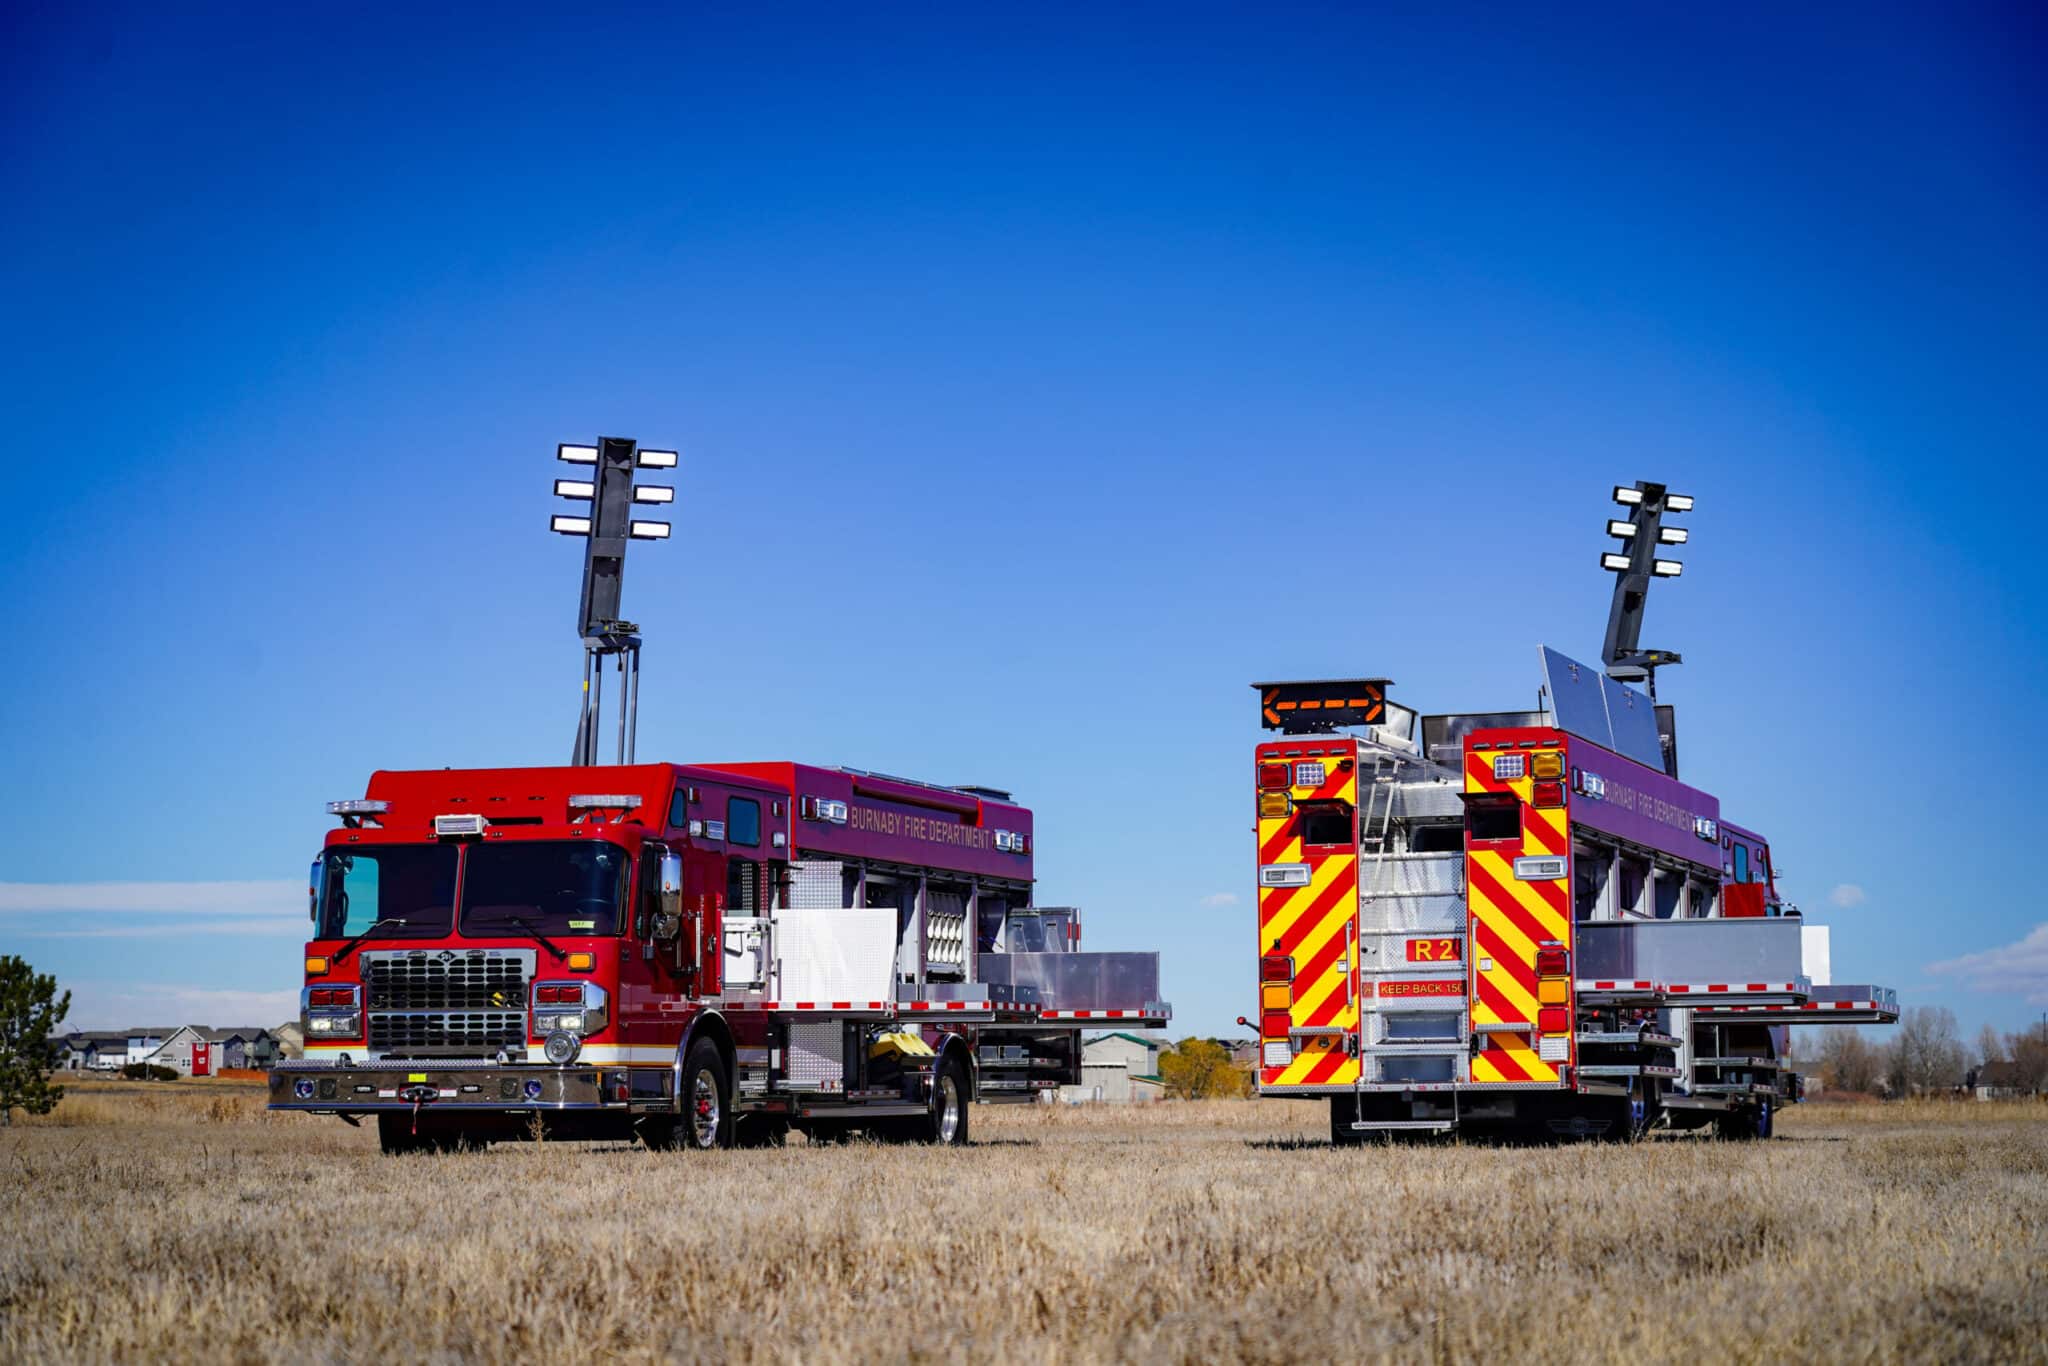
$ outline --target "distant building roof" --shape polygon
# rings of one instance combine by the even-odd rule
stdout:
[[[1084,1046],[1102,1042],[1112,1039],[1122,1039],[1150,1049],[1158,1049],[1166,1046],[1163,1040],[1152,1039],[1121,1031],[1117,1031],[1094,1036],[1084,1039]]]

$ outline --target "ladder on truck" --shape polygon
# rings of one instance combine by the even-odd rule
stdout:
[[[1405,1083],[1382,1078],[1376,1070],[1387,1060],[1452,1057],[1449,1077],[1441,1081],[1408,1079],[1408,1087],[1448,1090],[1455,1116],[1458,1083],[1465,1081],[1465,1059],[1469,1054],[1469,1021],[1462,1007],[1455,1012],[1455,1034],[1397,1043],[1385,1042],[1388,1016],[1407,1012],[1388,1011],[1379,983],[1428,973],[1405,960],[1403,946],[1414,937],[1464,935],[1462,913],[1445,927],[1397,923],[1416,918],[1398,913],[1398,902],[1413,898],[1445,895],[1447,889],[1429,886],[1429,880],[1403,877],[1403,869],[1448,862],[1453,855],[1417,855],[1393,849],[1396,808],[1403,785],[1446,776],[1442,768],[1416,755],[1360,738],[1361,758],[1369,749],[1374,765],[1364,778],[1367,796],[1359,817],[1360,858],[1365,867],[1360,880],[1358,913],[1353,925],[1358,955],[1358,1026],[1351,1044],[1361,1062],[1354,1088],[1357,1116],[1366,1114],[1365,1097]],[[1457,1119],[1377,1120],[1355,1118],[1350,1127],[1356,1132],[1441,1134],[1456,1128]],[[1462,868],[1454,883],[1462,905]]]

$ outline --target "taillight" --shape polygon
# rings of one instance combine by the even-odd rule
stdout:
[[[1267,1038],[1285,1038],[1292,1026],[1290,1012],[1264,1012],[1261,1017],[1261,1035]]]
[[[1545,1008],[1538,1011],[1538,1031],[1545,1034],[1562,1034],[1570,1032],[1571,1024],[1571,1011],[1566,1008]]]
[[[1290,981],[1294,974],[1294,965],[1291,956],[1273,955],[1261,958],[1261,981],[1266,982],[1283,982]]]
[[[1564,976],[1568,970],[1568,953],[1563,947],[1539,948],[1536,957],[1536,972],[1542,976]]]
[[[1560,781],[1542,781],[1534,784],[1532,795],[1532,804],[1540,808],[1564,806],[1565,802],[1564,784]]]
[[[1286,790],[1290,785],[1290,769],[1288,764],[1283,762],[1258,764],[1258,787],[1262,790]]]

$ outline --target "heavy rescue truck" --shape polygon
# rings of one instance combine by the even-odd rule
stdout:
[[[1614,491],[1631,516],[1608,527],[1629,549],[1602,557],[1617,578],[1603,673],[1543,647],[1538,711],[1421,715],[1389,698],[1387,679],[1258,683],[1262,725],[1282,736],[1257,745],[1252,782],[1256,826],[1260,1095],[1328,1098],[1334,1143],[1410,1134],[1638,1136],[1652,1128],[1716,1128],[1724,1137],[1769,1137],[1776,1107],[1799,1100],[1798,1077],[1787,1068],[1788,1025],[1892,1023],[1899,1009],[1889,988],[1830,983],[1827,928],[1810,924],[1778,894],[1770,845],[1762,835],[1724,820],[1716,797],[1679,781],[1674,711],[1655,702],[1654,670],[1679,658],[1636,646],[1649,579],[1679,572],[1658,547],[1685,539],[1661,519],[1692,504],[1653,482]]]
[[[376,772],[363,796],[328,804],[338,822],[313,866],[303,1002],[305,1057],[272,1070],[270,1107],[374,1120],[386,1152],[542,1135],[706,1148],[779,1142],[793,1128],[826,1140],[858,1130],[887,1140],[966,1143],[971,1101],[1027,1100],[1080,1078],[1081,1029],[1164,1027],[1156,953],[1083,953],[1079,911],[1033,905],[1033,814],[996,788],[938,786],[864,771],[789,763],[631,763],[639,638],[615,613],[626,536],[611,534],[605,505],[646,461],[631,442],[610,440],[563,457],[600,467],[587,489],[597,516],[580,520],[589,539],[584,594],[585,694],[571,767]],[[619,764],[597,767],[597,680],[611,658],[621,673]]]

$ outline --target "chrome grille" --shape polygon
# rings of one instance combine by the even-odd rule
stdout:
[[[371,1013],[368,1025],[368,1045],[372,1053],[426,1057],[448,1055],[462,1056],[492,1053],[502,1046],[525,1050],[525,1012],[478,1012],[422,1011]]]
[[[487,1055],[502,1047],[524,1050],[528,988],[535,969],[536,951],[520,949],[424,950],[364,952],[361,970],[366,992],[367,1042],[370,1053],[415,1056]]]

